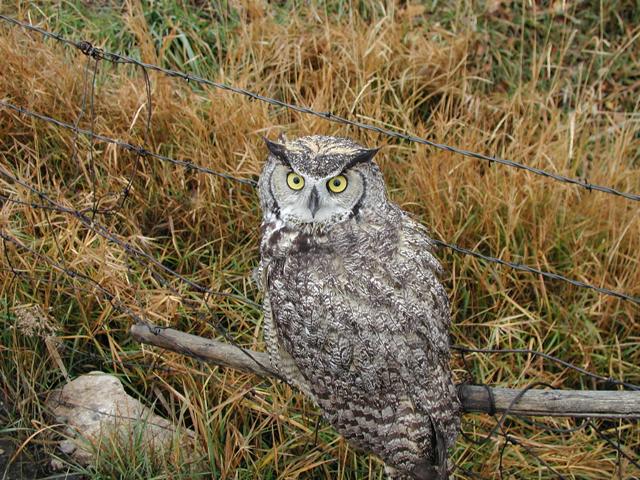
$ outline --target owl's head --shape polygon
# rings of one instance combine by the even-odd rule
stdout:
[[[379,169],[372,160],[378,149],[368,149],[349,139],[325,136],[308,136],[291,140],[281,139],[277,142],[265,139],[269,155],[259,182],[261,204],[265,215],[274,215],[287,223],[328,225],[344,221],[357,215],[360,209],[386,201],[383,179]]]

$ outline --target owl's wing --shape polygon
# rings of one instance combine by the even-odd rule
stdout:
[[[439,457],[446,456],[446,449],[452,447],[458,432],[460,407],[449,364],[450,358],[450,302],[446,291],[439,278],[443,273],[442,267],[434,255],[435,245],[431,240],[425,227],[412,219],[403,212],[398,245],[394,259],[384,266],[391,283],[400,286],[392,297],[398,299],[400,314],[390,320],[386,334],[393,338],[393,342],[380,342],[389,347],[381,354],[388,365],[399,364],[398,390],[411,399],[417,410],[428,416],[434,429],[434,446]]]
[[[401,211],[401,224],[395,250],[391,259],[381,264],[388,284],[396,288],[386,292],[397,314],[394,319],[398,326],[405,331],[414,333],[420,337],[429,351],[435,350],[448,359],[449,351],[449,332],[451,324],[449,297],[439,278],[443,275],[443,268],[433,253],[436,246],[428,235],[426,227],[410,218],[407,214]]]
[[[444,272],[434,253],[435,243],[431,240],[425,227],[404,213],[395,261],[389,275],[397,282],[403,285],[401,296],[407,304],[406,314],[398,317],[399,327],[406,332],[402,342],[396,345],[399,351],[386,353],[394,360],[400,358],[409,368],[401,380],[416,407],[428,415],[433,424],[436,440],[439,436],[446,445],[435,444],[440,454],[454,444],[459,428],[460,404],[449,364],[450,358],[450,335],[451,319],[449,298],[440,278]]]
[[[276,306],[280,304],[276,298],[275,307],[271,304],[270,293],[282,286],[277,285],[274,286],[270,274],[274,269],[281,272],[283,261],[277,261],[260,263],[259,274],[260,287],[265,294],[263,303],[264,321],[264,338],[271,363],[290,385],[295,386],[312,399],[314,398],[312,391],[305,378],[299,370],[297,363],[283,346],[282,341],[282,336],[279,332],[274,318],[283,317],[278,311]]]

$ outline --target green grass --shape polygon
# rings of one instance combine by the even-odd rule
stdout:
[[[103,48],[325,111],[413,133],[430,139],[633,192],[640,192],[640,127],[637,120],[640,91],[640,9],[637,2],[566,2],[565,11],[541,2],[429,2],[419,5],[355,2],[214,2],[161,0],[152,2],[64,1],[2,4],[0,11]],[[37,255],[5,243],[1,259],[0,378],[2,401],[0,439],[24,450],[17,462],[31,459],[43,468],[54,455],[72,472],[88,478],[299,478],[382,479],[381,462],[351,449],[325,422],[307,399],[281,383],[202,364],[180,355],[140,346],[127,334],[133,319],[117,309],[91,285],[57,271]],[[257,178],[265,155],[261,135],[325,133],[352,136],[367,145],[386,145],[378,158],[394,200],[429,227],[434,236],[496,256],[640,296],[640,219],[636,203],[461,157],[265,105],[240,96],[152,74],[153,119],[149,149],[245,178]],[[597,373],[640,384],[640,326],[637,306],[581,289],[440,250],[453,308],[452,342],[475,347],[531,348],[551,354]],[[190,279],[210,288],[262,301],[249,277],[258,260],[260,212],[253,189],[146,158],[136,173],[130,198],[115,215],[97,217],[112,233]],[[98,281],[128,307],[151,321],[207,337],[220,337],[219,324],[238,344],[263,350],[260,308],[238,300],[204,296],[90,231],[72,216],[6,203],[0,211],[1,229],[36,251]],[[44,403],[45,393],[66,381],[42,337],[17,326],[15,307],[37,304],[63,346],[57,351],[70,378],[98,369],[118,375],[128,392],[174,423],[196,431],[191,457],[177,445],[165,455],[151,455],[136,444],[102,444],[95,465],[78,466],[54,447],[61,432],[44,428],[53,422]],[[12,27],[0,25],[1,99],[74,123],[80,111],[85,57]],[[78,157],[72,158],[74,136],[65,130],[1,111],[0,163],[65,206],[91,208],[91,183],[86,140],[78,141]],[[512,418],[507,431],[569,479],[618,475],[616,451],[588,429],[561,436]],[[145,89],[139,69],[99,63],[95,127],[100,133],[136,143],[143,142]],[[467,355],[473,379],[499,386],[522,387],[538,380],[566,388],[602,388],[584,377],[545,361],[522,356]],[[129,176],[133,154],[95,142],[98,193],[104,206],[113,205]],[[479,447],[461,437],[454,455],[457,463],[488,478],[496,478],[502,442],[499,438]],[[509,445],[503,453],[504,475],[519,478],[556,478],[520,446]],[[465,430],[479,437],[494,425],[488,416],[465,415]],[[628,422],[620,435],[629,453],[640,448],[640,430]],[[3,178],[1,189],[26,202],[42,201]],[[624,479],[640,475],[631,463],[623,459],[619,473]],[[454,355],[453,365],[459,381],[467,377],[462,360]],[[545,419],[546,424],[567,429],[575,421]]]

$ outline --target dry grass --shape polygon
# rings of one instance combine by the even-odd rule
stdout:
[[[121,9],[108,2],[60,3],[23,7],[19,1],[3,12],[36,21],[48,16],[47,27],[140,56],[142,60],[188,70],[271,96],[381,125],[394,126],[422,137],[635,192],[640,191],[640,127],[638,116],[640,49],[632,2],[599,8],[581,4],[562,9],[498,2],[483,6],[435,7],[350,4],[337,1],[317,6],[272,5],[258,1],[221,8],[206,7],[197,2],[160,2],[158,15],[133,0]],[[132,320],[88,284],[69,278],[35,256],[6,243],[0,275],[3,307],[0,376],[6,408],[2,433],[42,462],[55,453],[42,394],[64,382],[64,369],[73,376],[98,368],[119,374],[129,392],[156,406],[156,411],[196,431],[196,457],[187,461],[178,446],[170,457],[148,458],[135,449],[105,448],[98,463],[87,470],[70,464],[69,469],[92,478],[193,478],[212,474],[218,478],[382,478],[379,461],[356,453],[324,423],[316,427],[317,411],[299,394],[284,385],[138,346],[126,335]],[[150,149],[242,177],[258,176],[265,154],[260,135],[324,133],[355,137],[366,145],[386,145],[379,157],[393,199],[423,221],[439,237],[490,254],[640,296],[640,215],[637,203],[571,187],[525,173],[402,142],[247,100],[237,95],[151,74],[153,115]],[[532,348],[552,354],[600,374],[640,383],[640,317],[637,305],[443,251],[454,312],[453,342],[466,346]],[[260,214],[253,189],[146,158],[136,173],[130,198],[116,214],[96,219],[122,239],[206,287],[260,300],[249,276],[257,262]],[[130,308],[155,322],[206,336],[217,336],[214,321],[225,327],[238,343],[262,350],[260,310],[239,300],[200,296],[183,283],[134,258],[66,214],[4,203],[0,211],[1,229],[49,257],[96,280]],[[92,179],[86,139],[78,139],[78,155],[74,159],[74,135],[65,130],[4,111],[0,113],[0,159],[3,166],[64,205],[79,209],[92,207]],[[4,24],[0,28],[0,91],[5,100],[73,123],[80,113],[85,57]],[[569,434],[553,434],[515,418],[507,431],[567,478],[632,477],[640,472],[589,429]],[[145,88],[140,70],[101,63],[97,80],[95,130],[108,136],[140,142],[144,131]],[[493,385],[524,386],[538,380],[569,388],[594,388],[591,382],[551,364],[518,356],[471,356],[475,378]],[[112,146],[95,143],[96,189],[102,207],[115,206],[136,156]],[[17,328],[15,308],[37,304],[61,343],[62,370],[43,340]],[[454,456],[462,465],[492,479],[497,475],[502,441],[478,447],[461,438]],[[508,446],[502,461],[508,478],[556,478],[520,446]],[[638,423],[627,423],[621,432],[628,454],[640,448]],[[2,189],[18,199],[38,203],[38,197],[3,178]],[[466,431],[487,432],[493,420],[471,415]],[[559,419],[548,424],[566,428],[574,422]],[[10,263],[26,275],[16,278],[10,272]],[[465,377],[461,362],[455,358],[457,375]],[[171,371],[147,368],[152,362]],[[91,126],[86,113],[80,126]]]

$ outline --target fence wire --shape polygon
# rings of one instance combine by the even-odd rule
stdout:
[[[151,152],[142,147],[98,134],[88,130],[81,129],[73,125],[1,100],[0,105],[24,115],[31,117],[71,130],[75,133],[91,136],[91,138],[119,146],[133,152],[142,157],[151,157],[193,170],[256,187],[257,183],[255,180],[237,177],[224,173],[214,171],[187,161],[177,160],[166,156]],[[509,267],[513,269],[536,274],[548,279],[562,281],[578,287],[593,290],[606,295],[614,297],[640,305],[640,298],[626,293],[590,284],[555,273],[546,271],[520,263],[508,261],[472,250],[438,239],[433,239],[435,244],[465,255],[472,256],[487,262]],[[21,183],[18,179],[9,175],[6,171],[2,174],[14,181]],[[32,189],[32,191],[42,198],[45,194]],[[103,212],[97,208],[94,200],[93,212]],[[127,190],[130,186],[133,179],[129,179]],[[75,211],[66,211],[72,215]]]
[[[87,289],[74,284],[72,289],[85,294],[97,293],[111,304],[116,311],[129,317],[136,323],[147,324],[142,307],[130,298],[126,303],[118,299],[116,295],[92,278],[51,258],[19,240],[15,236],[0,229],[0,237],[3,242],[3,253],[10,270],[15,277],[30,277],[25,273],[17,269],[11,260],[7,245],[12,245],[22,254],[33,255],[38,262],[43,262],[68,278],[88,285]],[[493,414],[495,425],[486,433],[481,434],[465,431],[465,423],[462,427],[463,438],[481,448],[492,443],[495,437],[503,438],[503,445],[500,451],[500,478],[507,478],[508,473],[502,466],[502,461],[509,445],[520,447],[533,459],[560,479],[567,479],[535,451],[536,449],[508,433],[508,428],[505,424],[508,416],[529,422],[526,416],[509,411],[530,389],[541,387],[553,387],[536,381],[520,391],[506,412],[499,417]],[[520,354],[530,356],[539,356],[561,367],[571,369],[585,376],[608,384],[621,386],[634,390],[640,390],[640,386],[595,374],[556,357],[534,350],[486,349],[455,346],[451,348],[463,357],[470,383],[484,384],[473,380],[473,375],[464,354],[469,353],[500,354]],[[636,458],[633,452],[627,452],[620,440],[615,440],[606,434],[612,427],[601,420],[583,419],[579,426],[568,429],[559,429],[540,422],[531,422],[536,428],[559,433],[570,433],[588,428],[615,450],[619,458],[624,458],[635,466],[640,465],[640,456]],[[184,373],[182,370],[153,362],[139,362],[112,357],[107,360],[102,356],[79,350],[63,342],[59,348],[71,351],[86,358],[100,363],[119,367],[126,371],[127,368],[159,374],[172,375]],[[464,467],[458,462],[454,467],[470,478],[488,478]],[[186,346],[181,346],[182,354],[197,358],[197,354],[191,351]],[[69,402],[63,402],[68,406],[86,409],[91,408]],[[228,342],[235,345],[234,341],[223,331],[223,335]],[[249,354],[249,357],[261,367],[267,368]],[[615,434],[619,436],[621,427],[615,427]],[[131,308],[131,304],[135,304],[135,309]],[[127,416],[121,418],[131,420]],[[214,322],[214,327],[219,328]],[[247,353],[245,349],[240,350]]]
[[[207,79],[185,72],[174,70],[143,62],[127,56],[94,47],[90,42],[70,40],[57,33],[51,32],[30,24],[0,14],[0,18],[4,21],[41,34],[48,38],[54,39],[68,46],[72,46],[80,50],[84,54],[96,59],[105,60],[114,63],[128,63],[173,77],[181,78],[186,81],[210,86],[245,96],[249,98],[294,111],[319,117],[337,123],[375,132],[389,137],[425,145],[476,159],[499,164],[522,170],[557,181],[576,185],[590,191],[597,191],[626,198],[635,201],[640,201],[640,194],[622,191],[606,186],[590,183],[583,180],[562,175],[513,161],[469,151],[452,146],[431,141],[430,140],[369,124],[348,119],[330,112],[320,112],[307,107],[289,103],[228,84]]]
[[[72,157],[76,156],[79,135],[89,137],[89,162],[92,191],[91,208],[77,209],[63,205],[45,191],[37,188],[4,167],[0,167],[0,174],[9,185],[18,186],[39,201],[20,199],[11,194],[0,193],[2,204],[13,204],[44,213],[50,230],[54,236],[60,261],[24,241],[7,229],[0,230],[4,260],[14,278],[35,278],[16,267],[9,246],[22,255],[30,255],[68,279],[74,293],[95,294],[104,299],[117,311],[135,322],[148,325],[143,308],[134,298],[122,299],[99,281],[67,265],[49,214],[53,212],[66,215],[79,221],[85,231],[94,233],[121,250],[128,258],[150,273],[154,280],[192,307],[197,319],[213,326],[226,341],[237,346],[230,334],[220,323],[210,305],[211,296],[222,297],[259,309],[260,305],[242,295],[214,290],[193,280],[166,265],[143,249],[124,240],[96,219],[98,215],[110,215],[123,208],[142,158],[152,158],[191,170],[255,187],[257,181],[213,170],[185,160],[179,160],[150,151],[143,147],[95,133],[95,83],[100,61],[135,65],[143,72],[147,96],[144,145],[148,144],[151,120],[152,102],[148,70],[226,90],[298,112],[317,116],[342,124],[373,131],[394,138],[419,143],[466,156],[523,170],[558,181],[636,201],[640,201],[640,195],[582,181],[511,161],[472,152],[383,128],[350,120],[327,112],[320,112],[186,73],[144,63],[128,57],[94,47],[89,42],[69,40],[60,35],[0,14],[0,19],[76,48],[88,57],[84,72],[82,106],[75,123],[71,124],[2,100],[0,104],[7,109],[72,131],[74,135]],[[501,479],[510,474],[503,465],[503,458],[509,446],[520,447],[544,469],[561,479],[566,478],[531,446],[508,432],[507,417],[511,417],[537,428],[559,434],[567,434],[589,429],[616,452],[618,464],[618,477],[622,478],[621,462],[623,458],[640,469],[640,457],[624,448],[621,440],[622,424],[611,427],[611,422],[586,419],[574,427],[563,429],[536,422],[508,410],[498,418],[494,414],[495,424],[489,431],[479,436],[475,428],[473,433],[462,428],[462,435],[480,449],[497,437],[503,441],[500,451],[498,471]],[[94,150],[94,141],[105,142],[134,153],[136,159],[115,207],[100,209],[100,200],[97,196]],[[453,345],[452,350],[459,354],[467,372],[469,382],[484,385],[474,379],[466,354],[519,355],[538,357],[600,383],[608,388],[617,387],[640,391],[640,386],[593,373],[549,354],[527,349],[484,349]],[[566,283],[639,304],[640,298],[621,292],[589,284],[554,273],[489,256],[440,240],[435,240],[436,244],[462,254]],[[157,358],[151,363],[131,361],[113,357],[109,359],[77,349],[63,342],[61,348],[99,362],[109,362],[122,368],[136,368],[168,375],[180,373],[179,369],[157,364]],[[459,463],[454,467],[470,478],[486,478]],[[195,300],[173,284],[174,280],[202,298]],[[521,391],[512,405],[532,388],[548,385],[533,383]],[[90,129],[82,129],[78,125],[87,114],[90,120]],[[243,349],[244,353],[260,366],[266,368]],[[185,346],[184,354],[198,357]],[[613,429],[616,440],[607,434]]]

